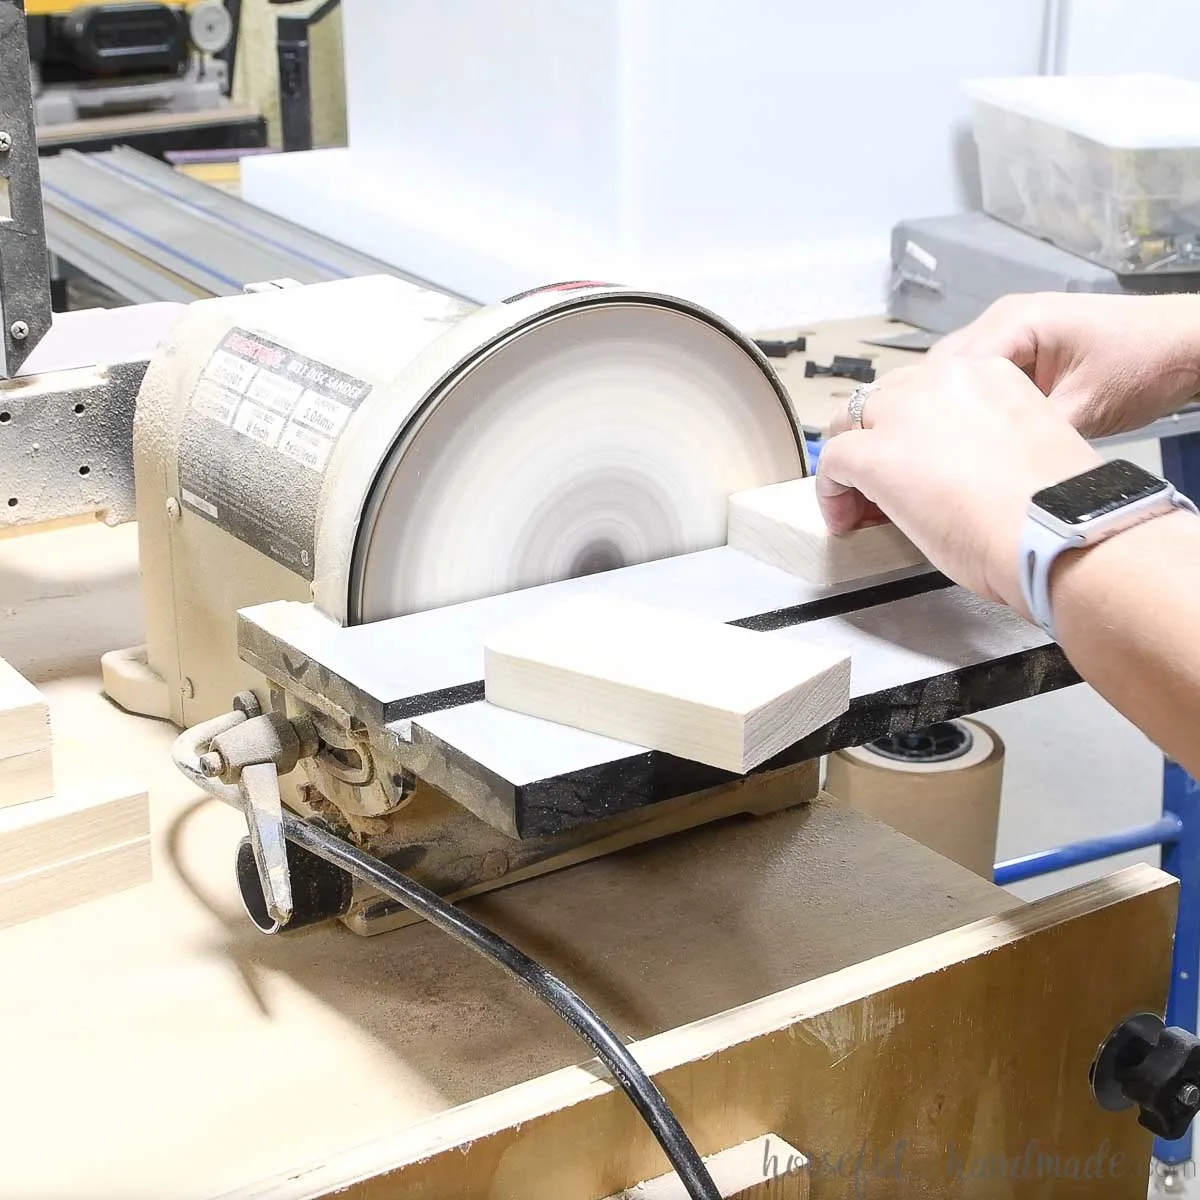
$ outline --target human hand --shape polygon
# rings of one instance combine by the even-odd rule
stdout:
[[[1027,373],[1039,390],[1058,406],[1085,437],[1100,437],[1136,429],[1178,409],[1200,391],[1200,295],[1122,296],[1043,293],[1008,296],[996,302],[975,322],[939,341],[927,356],[932,363],[955,357],[999,357],[1008,359]]]
[[[982,595],[1009,605],[1028,617],[1021,594],[1019,563],[1020,540],[1030,498],[1037,490],[1094,467],[1101,457],[1012,362],[1001,358],[950,358],[888,372],[866,398],[862,428],[836,433],[821,450],[816,490],[826,522],[835,534],[847,532],[874,516],[873,505],[895,523],[941,572]]]

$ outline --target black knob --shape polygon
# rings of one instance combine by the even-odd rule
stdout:
[[[1139,1109],[1139,1123],[1158,1136],[1172,1141],[1184,1135],[1200,1108],[1200,1037],[1180,1028],[1166,1027],[1162,1019],[1153,1014],[1138,1014],[1119,1025],[1102,1046],[1091,1068],[1091,1086],[1098,1103],[1108,1111],[1119,1111],[1136,1105]]]

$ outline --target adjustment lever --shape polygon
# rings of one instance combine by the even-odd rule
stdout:
[[[280,712],[263,713],[253,693],[242,693],[236,698],[233,706],[247,718],[213,737],[199,759],[201,773],[238,788],[268,914],[282,928],[291,919],[294,907],[283,821],[283,808],[278,778],[294,769],[300,759],[313,755],[318,747],[315,731],[307,721],[294,722]]]

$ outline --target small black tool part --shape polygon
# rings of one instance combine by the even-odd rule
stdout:
[[[755,343],[766,356],[772,358],[785,358],[792,353],[805,351],[807,342],[806,336],[800,335],[792,339],[755,339]]]
[[[1091,1088],[1099,1105],[1110,1112],[1138,1106],[1140,1124],[1158,1136],[1171,1141],[1184,1136],[1200,1108],[1200,1038],[1184,1029],[1166,1026],[1161,1018],[1145,1012],[1125,1020],[1113,1032],[1100,1049],[1090,1071]]]
[[[835,370],[864,370],[872,367],[872,360],[867,357],[862,357],[838,355],[833,355],[832,365]]]
[[[876,372],[869,359],[844,356],[835,356],[830,366],[824,366],[808,359],[805,368],[805,377],[810,378],[817,376],[830,376],[851,379],[860,383],[870,383],[875,381]]]

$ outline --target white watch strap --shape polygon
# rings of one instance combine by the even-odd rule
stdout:
[[[1021,576],[1023,597],[1033,619],[1051,638],[1057,638],[1054,628],[1049,586],[1051,570],[1058,556],[1066,550],[1086,544],[1083,535],[1066,538],[1043,524],[1031,514],[1026,519],[1021,542]]]
[[[1090,540],[1085,533],[1066,537],[1043,524],[1031,513],[1026,519],[1020,547],[1022,591],[1026,606],[1034,620],[1051,638],[1057,640],[1054,624],[1050,588],[1051,571],[1055,561],[1064,551],[1088,544]],[[1166,498],[1170,504],[1146,515],[1150,517],[1170,511],[1174,507],[1197,513],[1197,506],[1185,495],[1173,489]]]

